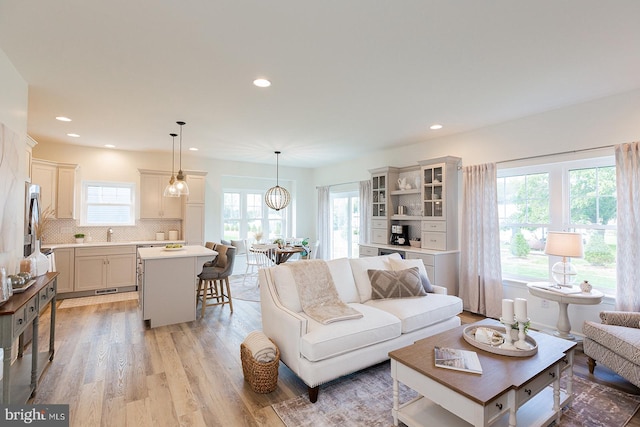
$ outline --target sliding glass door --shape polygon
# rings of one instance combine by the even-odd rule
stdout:
[[[360,216],[359,209],[359,195],[357,191],[349,192],[337,192],[331,194],[331,215],[332,221],[331,250],[330,259],[345,257],[352,258],[358,257],[359,245],[358,247],[359,239]]]

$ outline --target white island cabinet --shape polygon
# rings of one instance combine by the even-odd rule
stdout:
[[[192,321],[196,320],[196,294],[197,276],[202,270],[203,264],[215,258],[218,253],[202,246],[192,245],[187,245],[179,250],[168,250],[163,247],[156,247],[138,248],[139,266],[139,301],[143,314],[143,320],[148,320],[151,327],[167,325]]]

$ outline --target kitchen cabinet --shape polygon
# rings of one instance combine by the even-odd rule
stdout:
[[[157,171],[143,170],[139,170],[140,174],[140,219],[182,219],[182,197],[163,197],[164,188],[168,185],[171,175],[170,173]]]
[[[26,155],[25,159],[26,161],[27,181],[31,182],[32,173],[32,169],[33,149],[37,144],[37,142],[29,136],[27,134],[26,143]]]
[[[422,205],[423,210],[422,233],[422,248],[438,250],[454,250],[458,248],[458,237],[457,228],[458,214],[457,210],[458,200],[458,185],[459,167],[461,159],[457,157],[448,156],[419,162],[421,166],[422,180]]]
[[[204,245],[204,217],[205,215],[204,204],[185,204],[184,209],[183,232],[183,239],[187,245]]]
[[[206,178],[207,172],[195,171],[186,171],[186,180],[189,187],[189,195],[185,199],[185,203],[190,204],[205,204],[205,190]]]
[[[56,215],[57,219],[75,219],[76,172],[78,167],[77,165],[67,164],[59,164],[57,168]]]
[[[204,245],[204,229],[205,207],[205,194],[206,172],[196,171],[187,171],[186,179],[189,187],[189,195],[185,197],[185,202],[183,209],[182,235],[187,245]]]
[[[74,248],[54,248],[55,271],[58,272],[57,285],[58,293],[60,294],[74,291],[74,280],[75,252]]]
[[[74,291],[93,291],[97,294],[114,292],[121,288],[136,285],[136,245],[127,245],[125,246],[107,246],[80,248],[75,248]]]
[[[31,182],[40,186],[40,203],[42,211],[49,208],[55,211],[55,218],[62,219],[75,219],[76,172],[79,166],[75,164],[59,163],[38,159],[33,159],[31,166]]]
[[[54,211],[57,207],[56,199],[57,185],[57,164],[52,162],[38,159],[32,159],[31,173],[32,175],[31,183],[40,185],[40,202],[41,212],[48,208]]]

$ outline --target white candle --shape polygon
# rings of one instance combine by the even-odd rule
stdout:
[[[502,318],[503,320],[508,322],[512,322],[514,318],[514,301],[510,299],[503,299],[502,302]]]
[[[515,301],[515,314],[516,320],[524,322],[527,320],[527,300],[523,298],[516,298]]]

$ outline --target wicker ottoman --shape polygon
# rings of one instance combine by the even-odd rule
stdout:
[[[274,360],[266,363],[258,362],[252,355],[251,351],[241,342],[240,350],[243,372],[245,380],[250,384],[252,390],[256,393],[264,394],[269,393],[275,390],[277,386],[279,362],[280,360],[280,352],[276,345],[276,356]]]

